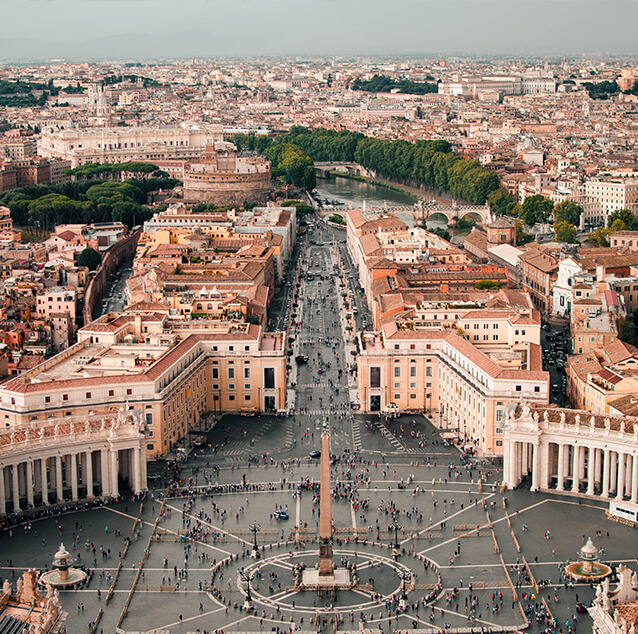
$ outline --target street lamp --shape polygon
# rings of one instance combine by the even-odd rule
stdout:
[[[407,610],[408,606],[408,598],[407,594],[406,587],[407,582],[411,579],[411,573],[404,570],[400,572],[402,584],[401,582],[401,594],[399,604],[399,610],[403,611]]]
[[[258,559],[261,557],[261,553],[257,544],[257,532],[261,530],[261,526],[254,520],[251,525],[250,523],[249,529],[253,534],[254,539],[253,542],[253,549],[251,553],[251,557]]]
[[[246,598],[244,604],[244,610],[248,611],[252,611],[254,607],[252,600],[251,589],[251,578],[250,574],[246,571],[242,569],[240,573],[241,580],[246,584]]]
[[[398,531],[403,528],[394,518],[392,528],[395,533],[395,539],[393,547],[393,554],[397,557],[400,553],[400,546],[398,540]]]

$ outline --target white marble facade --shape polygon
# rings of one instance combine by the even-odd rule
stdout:
[[[131,490],[138,493],[146,489],[146,476],[145,437],[138,418],[128,413],[121,412],[112,416],[69,417],[18,425],[0,432],[0,516],[64,501],[119,496],[120,481],[126,482]]]
[[[524,404],[518,406],[515,413],[508,418],[504,426],[504,452],[503,483],[509,488],[514,488],[526,477],[531,477],[531,490],[570,492],[577,494],[596,495],[610,500],[638,502],[638,417],[618,417],[607,415],[593,415],[589,412],[569,409],[548,408]]]

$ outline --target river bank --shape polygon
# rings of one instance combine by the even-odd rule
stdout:
[[[375,186],[386,188],[392,191],[403,192],[410,196],[415,201],[420,200],[424,202],[433,202],[444,205],[452,205],[456,202],[452,196],[443,194],[436,194],[429,190],[410,186],[390,180],[377,177],[371,177],[357,176],[335,172],[330,172],[333,177],[368,183]]]

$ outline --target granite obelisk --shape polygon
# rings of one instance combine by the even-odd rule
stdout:
[[[332,556],[332,527],[331,504],[330,467],[330,441],[327,424],[324,421],[324,426],[321,438],[320,477],[320,505],[319,540],[320,544],[319,551],[320,558],[319,565],[319,577],[334,577],[334,570]]]

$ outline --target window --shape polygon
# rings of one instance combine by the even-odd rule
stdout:
[[[45,403],[49,403],[51,402],[51,398],[50,396],[46,396],[45,399]]]
[[[230,383],[229,385],[228,383],[228,389],[231,390],[235,390],[235,385],[234,383]]]
[[[484,336],[483,334],[483,339],[484,341],[488,341],[489,339],[489,335],[485,334]]]
[[[68,401],[68,394],[63,394],[63,401]],[[12,403],[15,404],[15,399],[12,399]]]
[[[380,388],[380,367],[370,367],[370,388]]]
[[[540,391],[540,386],[536,385],[538,386],[534,386],[534,391],[535,393],[539,393]]]
[[[249,345],[245,345],[244,349],[245,351],[249,351],[250,350],[250,346]]]
[[[88,399],[92,398],[91,397],[91,392],[86,392],[85,394],[85,398]]]
[[[417,374],[417,367],[415,366],[410,366],[409,373],[410,378],[416,378]]]
[[[426,366],[426,377],[431,377],[433,376],[432,371],[432,366]]]
[[[251,388],[251,384],[244,384],[244,390],[250,390]]]
[[[504,410],[496,410],[496,420],[497,422],[501,422],[504,418]]]
[[[394,348],[395,350],[399,350],[400,347],[399,344],[394,344]]]
[[[395,378],[400,378],[401,374],[401,367],[399,366],[394,366],[393,374]]]
[[[114,395],[114,390],[109,390],[108,392],[108,396],[111,397],[115,396]]]
[[[522,387],[521,385],[517,385],[516,387],[515,385],[515,391],[519,392],[522,391]]]
[[[250,377],[250,368],[248,367],[244,367],[244,377],[245,379],[249,379]]]
[[[401,387],[401,383],[399,382],[395,382],[393,385],[395,389],[400,389]]]
[[[496,323],[493,324],[493,329],[498,329],[499,325]]]
[[[496,446],[502,446],[503,442],[502,440],[496,440]]]
[[[249,394],[245,394],[245,401],[250,401],[251,399],[251,395]]]
[[[416,348],[415,344],[410,344],[410,350],[415,350]]]
[[[498,333],[493,335],[493,340],[496,341],[498,341],[499,337]]]
[[[230,379],[234,379],[235,377],[235,369],[231,367],[230,366],[227,370],[227,378]]]
[[[219,377],[219,369],[217,368],[212,368],[212,379],[218,379]]]
[[[417,387],[417,383],[415,382],[410,382],[409,384],[409,388],[412,389],[416,389]]]
[[[411,399],[416,399],[416,395],[415,393],[411,393],[409,397]]]
[[[127,388],[126,393],[128,395],[132,395],[132,390],[131,388]]]
[[[394,395],[394,399],[397,400],[399,400],[401,395],[399,393],[395,393]]]
[[[235,399],[235,395],[229,395],[229,399],[230,401],[234,401]]]
[[[264,388],[269,389],[275,388],[275,372],[274,368],[264,368]]]
[[[234,351],[234,346],[229,346],[229,351]]]

